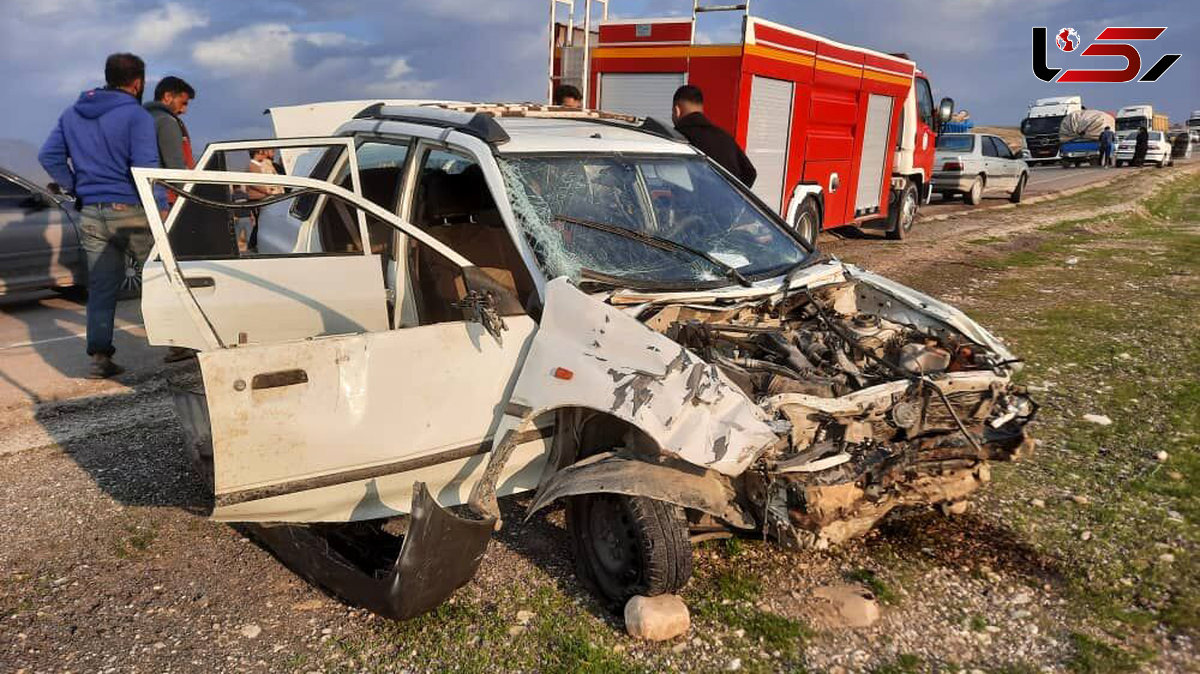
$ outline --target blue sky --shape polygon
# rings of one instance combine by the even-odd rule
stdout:
[[[539,0],[0,0],[0,53],[2,57],[0,113],[0,163],[6,163],[5,148],[40,144],[61,110],[83,90],[101,83],[103,58],[112,51],[135,51],[147,60],[150,83],[165,74],[181,75],[198,89],[198,98],[186,120],[198,142],[270,135],[263,109],[267,106],[344,98],[429,97],[475,100],[540,100],[545,90],[547,1]],[[754,14],[843,41],[887,51],[907,51],[932,78],[936,96],[950,95],[980,123],[1016,125],[1031,98],[1080,92],[1088,106],[1112,110],[1131,103],[1151,102],[1177,120],[1200,108],[1200,50],[1193,38],[1200,30],[1193,0],[753,0]],[[1033,77],[1030,67],[1030,28],[1036,25],[1075,27],[1087,43],[1105,26],[1169,26],[1162,39],[1141,45],[1145,70],[1164,52],[1184,55],[1158,83],[1078,86],[1047,84]],[[689,0],[611,0],[613,13],[624,17],[690,13]],[[717,40],[736,32],[730,21],[711,16],[699,27],[704,36]],[[1084,58],[1050,49],[1051,65],[1083,66]],[[1093,58],[1094,67],[1120,67],[1121,58]]]

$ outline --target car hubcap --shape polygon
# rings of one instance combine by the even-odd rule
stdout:
[[[121,285],[121,290],[125,292],[140,292],[142,285],[142,267],[133,256],[126,256],[125,275]]]
[[[591,529],[593,536],[592,550],[602,576],[607,577],[600,579],[603,584],[606,580],[627,585],[636,581],[637,573],[635,561],[638,555],[636,531],[629,514],[620,505],[614,497],[601,497],[596,499],[590,511]]]
[[[810,244],[814,243],[816,237],[815,226],[815,222],[810,213],[806,212],[802,213],[796,227],[800,237]]]
[[[906,231],[911,229],[915,220],[917,209],[917,204],[915,196],[911,191],[906,191],[904,201],[902,206],[901,221],[901,225]]]

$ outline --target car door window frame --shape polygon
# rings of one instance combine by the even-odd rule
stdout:
[[[341,157],[334,166],[325,182],[330,182],[344,162],[349,162],[351,170],[351,192],[358,196],[362,195],[360,177],[358,169],[356,140],[354,136],[282,138],[219,142],[208,144],[195,165],[204,168],[218,152],[247,151],[261,148],[286,149],[329,147],[342,147]],[[313,254],[308,251],[299,251],[300,241],[306,238],[305,234],[311,235],[311,227],[306,226],[316,220],[324,204],[318,201],[304,222],[293,254]],[[362,209],[356,209],[360,236],[364,242],[362,254],[370,255],[370,241],[365,214]],[[176,200],[164,223],[166,231],[171,230],[182,209],[182,200]],[[191,182],[180,186],[189,192],[194,186]],[[149,259],[155,259],[159,254],[156,246]],[[263,255],[258,258],[277,257],[282,255]]]
[[[999,151],[994,142],[994,139],[990,136],[982,136],[983,143],[982,150],[984,157],[989,158],[1000,158]]]
[[[991,138],[999,157],[1003,159],[1013,159],[1013,151],[1002,138],[993,135]]]
[[[365,222],[366,212],[404,232],[460,267],[473,266],[471,261],[394,213],[388,211],[358,194],[348,191],[327,181],[296,176],[283,176],[252,173],[149,168],[135,167],[132,172],[136,188],[143,203],[154,203],[153,185],[155,181],[192,185],[201,184],[247,184],[312,189],[325,195],[340,198],[356,208]],[[200,332],[209,349],[229,349],[203,311],[187,283],[171,248],[168,244],[158,250],[159,257],[174,291]],[[149,209],[146,216],[156,242],[169,242],[166,224],[157,209]]]

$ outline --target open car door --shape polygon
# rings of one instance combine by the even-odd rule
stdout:
[[[257,184],[284,187],[293,198],[326,197],[387,223],[458,272],[459,301],[451,302],[461,319],[389,330],[385,320],[371,323],[358,319],[357,302],[373,293],[383,314],[382,277],[378,261],[362,254],[347,258],[321,255],[286,258],[297,269],[293,278],[258,268],[236,270],[216,262],[200,268],[175,258],[166,226],[151,207],[148,214],[166,284],[176,303],[146,305],[146,323],[189,324],[202,372],[212,439],[215,518],[234,521],[310,522],[366,520],[408,512],[414,481],[426,482],[434,498],[443,505],[463,504],[504,419],[504,405],[537,326],[515,299],[505,297],[503,289],[483,289],[488,277],[448,246],[369,201],[325,181],[292,176],[137,168],[133,176],[144,202],[152,204],[154,181],[178,186],[182,201],[200,185]],[[536,486],[549,432],[542,428],[523,439],[498,487],[502,495]],[[199,274],[227,270],[229,281],[247,284],[260,294],[251,316],[225,311],[227,305],[206,303],[218,288],[195,282]],[[276,326],[266,339],[242,339],[258,323]],[[481,292],[495,297],[494,307],[481,306]],[[353,266],[360,261],[373,265],[369,273]],[[236,260],[249,266],[274,260]]]
[[[203,382],[203,407],[211,440],[215,520],[270,523],[262,537],[287,564],[348,599],[391,617],[410,617],[433,607],[474,574],[496,521],[494,515],[476,510],[476,517],[458,517],[443,507],[464,504],[485,470],[496,432],[506,423],[507,401],[537,327],[532,318],[485,273],[443,243],[368,200],[326,181],[293,176],[138,168],[132,172],[154,236],[166,285],[177,303],[149,305],[146,322],[191,323]],[[202,185],[258,185],[282,187],[291,198],[325,197],[391,225],[430,256],[439,256],[458,276],[459,297],[450,303],[462,318],[402,328],[327,320],[305,336],[297,323],[262,340],[242,340],[243,320],[270,322],[294,320],[297,307],[316,308],[321,316],[353,315],[348,306],[369,295],[381,279],[378,263],[363,254],[352,258],[376,264],[373,274],[349,275],[337,256],[298,256],[289,260],[303,266],[294,285],[273,270],[224,268],[223,272],[262,293],[253,319],[220,313],[224,305],[205,303],[211,285],[196,284],[197,275],[221,268],[189,266],[175,257],[169,232],[153,205],[154,183],[170,184],[185,201]],[[364,572],[337,556],[313,528],[274,523],[335,523],[377,520],[408,513],[412,516],[399,558],[385,571]],[[499,496],[537,487],[552,428],[536,428],[506,436],[503,470],[489,472],[487,482]]]
[[[181,184],[192,197],[175,201],[164,223],[168,236],[160,241],[143,270],[143,305],[149,343],[202,349],[206,342],[190,320],[171,286],[161,256],[164,242],[169,240],[174,258],[187,285],[223,342],[242,344],[386,329],[389,320],[381,258],[373,253],[364,213],[330,207],[328,214],[319,193],[295,199],[276,186],[250,188],[246,183]],[[335,165],[348,164],[351,192],[361,195],[354,142],[351,138],[313,138],[216,143],[208,146],[198,164],[216,172],[242,166],[255,148],[276,148],[315,158],[302,170],[326,179]],[[313,223],[320,217],[338,220],[353,245],[337,250],[314,249]],[[289,241],[286,247],[270,252],[247,246],[247,239],[269,218]],[[225,207],[241,198],[241,208]],[[266,197],[248,201],[250,193]],[[148,214],[156,210],[152,204],[146,204]]]

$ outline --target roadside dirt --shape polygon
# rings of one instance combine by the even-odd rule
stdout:
[[[38,407],[27,419],[5,421],[0,451],[0,672],[273,672],[786,670],[904,672],[929,671],[1195,671],[1194,626],[1157,617],[1148,626],[1109,617],[1087,599],[1088,582],[1105,580],[1103,560],[1146,547],[1156,560],[1172,554],[1178,570],[1194,560],[1195,512],[1151,494],[1137,497],[1158,508],[1184,510],[1178,535],[1139,525],[1145,538],[1078,558],[1072,550],[1085,530],[1099,541],[1129,513],[1100,509],[1108,495],[1102,482],[1121,483],[1118,473],[1104,474],[1089,490],[1095,521],[1071,500],[1096,461],[1096,442],[1067,435],[1028,465],[1001,468],[994,484],[966,515],[948,518],[936,512],[907,513],[890,519],[865,539],[825,552],[786,552],[756,540],[712,541],[696,548],[696,576],[683,595],[693,613],[693,629],[685,638],[662,644],[637,643],[575,581],[560,510],[523,522],[524,499],[507,500],[504,520],[478,577],[434,614],[398,625],[344,605],[298,579],[237,529],[203,520],[206,497],[190,471],[162,377],[135,383],[133,391]],[[1125,218],[1147,213],[1143,200],[1170,182],[1197,174],[1195,167],[1140,174],[1123,185],[1034,206],[984,212],[918,226],[909,241],[896,243],[868,238],[822,239],[824,250],[960,304],[1002,334],[1019,333],[1018,353],[1035,345],[1035,336],[1020,331],[1047,296],[998,295],[1026,255],[1046,257],[1046,228],[1078,226],[1092,241]],[[871,628],[815,630],[806,624],[817,588],[851,581],[873,591],[883,615]],[[1154,281],[1096,277],[1043,290],[1103,306],[1091,284],[1100,278],[1116,290],[1123,283],[1195,293],[1195,261]],[[1108,382],[1081,377],[1093,391],[1047,396],[1041,418],[1050,430],[1075,418],[1085,402],[1100,408]],[[1073,354],[1037,370],[1037,385],[1070,388],[1078,369]],[[1196,347],[1175,326],[1165,332],[1122,337],[1159,346],[1158,358]],[[1156,465],[1148,445],[1138,445],[1132,460],[1141,476]],[[1153,586],[1137,586],[1136,606],[1157,606]],[[1151,427],[1177,428],[1156,408],[1144,422]],[[1116,586],[1128,575],[1160,573],[1154,569],[1113,571]],[[1048,254],[1060,268],[1075,250]],[[1185,469],[1169,462],[1153,479]],[[1117,440],[1106,439],[1102,451],[1122,452]],[[1090,378],[1103,372],[1084,363]]]

